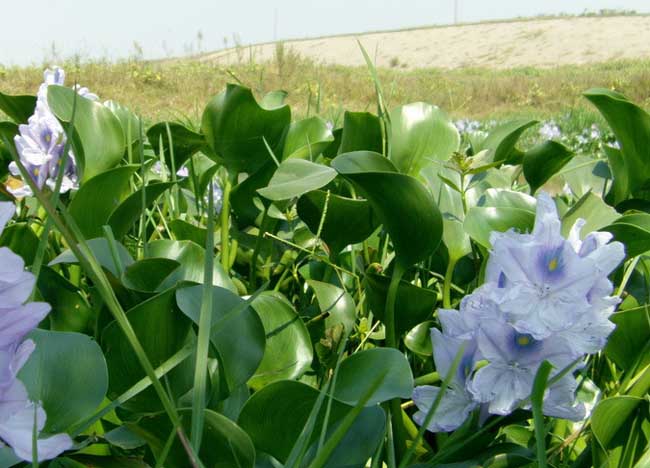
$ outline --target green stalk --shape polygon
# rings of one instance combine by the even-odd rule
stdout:
[[[90,249],[75,222],[64,207],[61,207],[61,219],[47,197],[36,186],[13,147],[3,138],[5,143],[24,180],[29,184],[32,191],[66,240],[71,250],[88,276],[95,285],[104,302],[125,335],[139,362],[152,382],[155,390],[166,412],[174,425],[178,427],[179,437],[182,441],[187,439],[180,423],[180,418],[173,404],[156,376],[155,371],[113,290],[108,279],[99,263]],[[188,455],[193,466],[198,466],[197,457],[189,448]]]
[[[546,441],[546,431],[543,412],[543,402],[545,390],[547,386],[548,380],[552,367],[547,361],[544,361],[538,370],[534,380],[532,393],[530,398],[531,402],[533,417],[537,456],[537,464],[538,468],[547,468]]]
[[[143,243],[142,252],[145,258],[148,256],[148,245],[146,237],[146,190],[145,192],[146,184],[146,173],[144,165],[144,153],[143,140],[142,119],[139,119],[139,146],[140,166],[140,170],[142,182],[141,210],[140,229],[140,234],[139,238]]]
[[[387,295],[385,315],[385,322],[386,344],[389,347],[398,349],[398,340],[396,335],[395,318],[395,307],[400,281],[405,272],[405,268],[398,262],[396,262],[393,271]],[[389,402],[393,431],[393,436],[395,444],[395,451],[398,458],[403,454],[406,449],[406,441],[402,415],[401,403],[400,399],[396,398]]]
[[[262,241],[263,241],[267,226],[269,217],[268,214],[268,207],[265,205],[260,226],[256,240],[249,268],[249,286],[251,290],[256,289],[256,276],[257,262],[261,248]]]
[[[447,309],[451,308],[451,287],[454,269],[458,259],[450,258],[447,267],[444,278],[443,287],[443,307]]]
[[[176,174],[177,170],[176,165],[173,144],[173,140],[170,127],[168,122],[165,122],[168,141],[169,151],[171,167],[171,172],[170,176],[175,185],[177,181],[177,176]],[[180,217],[180,198],[179,189],[177,185],[172,186],[172,196],[174,201],[174,205],[172,210],[176,219]]]
[[[229,261],[230,257],[229,244],[229,232],[230,210],[230,196],[232,185],[230,177],[227,177],[223,191],[223,199],[221,213],[221,262],[227,274],[230,269]],[[213,195],[210,193],[209,198]]]
[[[195,366],[192,410],[191,437],[192,445],[195,452],[199,454],[202,438],[205,414],[207,378],[212,312],[213,289],[212,285],[213,281],[214,243],[214,199],[212,193],[214,181],[210,181],[209,185],[207,229],[206,238],[205,265],[200,314],[197,341],[197,354]]]

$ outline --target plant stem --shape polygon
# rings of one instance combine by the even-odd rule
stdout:
[[[265,206],[262,217],[252,256],[249,269],[249,290],[256,290],[256,278],[257,262],[261,248],[262,241],[263,241],[267,226],[269,217],[268,214],[268,208],[269,207]]]
[[[450,258],[447,267],[445,274],[443,285],[443,307],[448,309],[451,308],[451,287],[454,269],[458,259]]]
[[[221,211],[221,263],[227,274],[230,269],[229,261],[230,259],[229,231],[230,215],[230,196],[232,185],[230,177],[227,177],[223,191],[223,199]],[[212,193],[210,193],[208,197],[212,197]],[[207,216],[213,216],[210,212]]]
[[[385,315],[385,320],[386,346],[392,348],[398,348],[398,342],[395,324],[395,307],[400,281],[406,271],[403,266],[396,262],[393,271],[387,295]],[[396,398],[389,402],[391,416],[394,442],[395,444],[395,451],[398,458],[406,451],[406,445],[402,415],[401,403],[400,399]]]

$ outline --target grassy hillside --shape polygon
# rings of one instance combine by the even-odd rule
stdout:
[[[90,63],[76,67],[72,64],[64,64],[70,82],[76,78],[82,85],[89,87],[103,99],[117,100],[152,120],[180,118],[198,122],[203,108],[208,100],[223,89],[226,83],[238,81],[260,93],[282,88],[290,93],[288,99],[298,116],[316,112],[334,121],[340,118],[341,109],[362,110],[375,110],[375,95],[368,71],[363,67],[326,66],[289,54],[279,54],[274,61],[266,64],[245,64],[226,67],[215,64],[186,61],[171,64],[146,62]],[[591,107],[581,96],[581,92],[591,87],[605,87],[615,89],[644,105],[650,105],[650,61],[625,61],[598,65],[564,66],[552,69],[521,68],[509,70],[469,69],[447,70],[425,69],[409,71],[394,69],[379,69],[379,75],[390,106],[419,100],[435,103],[457,118],[493,119],[521,115],[545,118],[571,113],[576,117],[591,118]],[[41,80],[42,68],[0,68],[0,90],[11,94],[30,93],[34,94]]]

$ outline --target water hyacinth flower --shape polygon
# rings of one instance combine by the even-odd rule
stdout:
[[[77,166],[73,152],[69,151],[65,165],[62,167],[62,158],[66,142],[65,131],[50,109],[47,99],[47,90],[50,85],[63,85],[65,80],[65,73],[60,67],[44,71],[44,80],[38,89],[35,113],[28,119],[28,123],[19,126],[19,134],[14,139],[21,162],[39,189],[46,187],[53,191],[56,181],[59,171],[63,171],[60,192],[64,193],[78,187]],[[8,187],[9,191],[16,197],[31,196],[32,192],[28,185],[25,184],[18,188]],[[97,96],[89,92],[87,88],[76,86],[78,94],[86,99],[96,100]],[[8,166],[12,176],[21,177],[20,171],[14,161]]]
[[[480,408],[490,414],[506,415],[525,404],[531,394],[534,378],[542,363],[547,360],[553,367],[551,378],[604,347],[615,325],[608,320],[621,299],[612,296],[613,286],[608,277],[624,258],[624,246],[618,242],[611,242],[612,234],[593,232],[581,239],[579,235],[585,221],[577,220],[567,239],[561,235],[561,223],[554,203],[549,195],[542,193],[538,197],[534,229],[530,233],[506,232],[493,232],[491,236],[492,249],[486,268],[486,283],[461,300],[460,311],[443,309],[437,311],[442,330],[431,329],[436,369],[443,378],[449,369],[450,355],[464,342],[466,349],[460,367],[428,427],[432,431],[449,431],[458,428],[475,408]],[[576,400],[577,381],[569,371],[546,389],[542,410],[547,415],[573,420],[585,419],[586,407]],[[420,411],[413,417],[420,425],[440,390],[436,387],[416,387],[412,398]]]
[[[49,304],[38,302],[25,302],[29,297],[35,283],[34,276],[24,270],[24,262],[20,257],[6,248],[0,248],[0,446],[9,445],[17,456],[26,461],[32,461],[32,440],[35,423],[37,434],[45,427],[46,414],[39,403],[31,401],[23,384],[16,376],[36,347],[33,341],[24,339],[46,316],[50,310]],[[53,458],[72,446],[72,440],[66,433],[37,438],[37,453],[39,461]],[[0,202],[0,234],[15,211],[15,206],[8,202]]]
[[[543,138],[548,140],[557,139],[561,138],[562,133],[559,127],[555,121],[549,121],[544,123],[542,127],[540,128],[539,133]]]

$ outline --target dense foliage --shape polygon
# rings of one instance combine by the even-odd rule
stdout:
[[[0,174],[3,179],[0,245],[0,337],[4,337],[0,377],[0,467],[39,462],[54,467],[181,467],[576,466],[642,467],[650,463],[647,392],[650,387],[650,265],[645,254],[650,248],[650,115],[618,93],[594,88],[583,95],[602,113],[612,133],[590,128],[580,135],[565,136],[554,122],[519,120],[485,126],[453,121],[437,106],[419,102],[387,110],[376,74],[377,114],[347,111],[339,128],[318,116],[294,120],[284,92],[272,92],[257,100],[250,89],[233,84],[207,104],[199,126],[177,121],[148,125],[122,104],[102,101],[84,87],[65,88],[63,71],[48,70],[36,96],[0,95],[0,108],[12,121],[0,122]],[[529,135],[536,125],[543,141]]]

